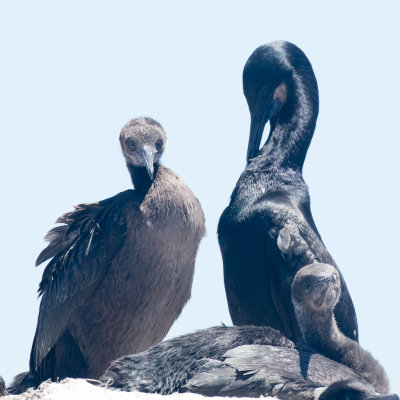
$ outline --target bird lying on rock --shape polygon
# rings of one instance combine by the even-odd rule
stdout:
[[[395,395],[387,396],[388,384],[386,374],[378,362],[355,341],[348,338],[337,329],[333,311],[340,298],[340,280],[337,270],[331,265],[315,263],[301,268],[294,278],[291,291],[295,311],[305,340],[293,342],[273,328],[252,326],[214,327],[176,338],[156,345],[139,354],[122,357],[112,362],[100,379],[107,386],[128,391],[137,390],[150,393],[169,394],[175,392],[192,392],[210,396],[239,396],[254,397],[271,395],[283,399],[298,399],[302,400],[318,398],[328,400],[338,399],[337,394],[349,393],[350,399],[382,398],[397,400]],[[353,355],[351,360],[346,357],[346,351]],[[328,388],[324,396],[320,395],[324,388]],[[358,397],[351,397],[356,393]]]

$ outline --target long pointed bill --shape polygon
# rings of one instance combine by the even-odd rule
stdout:
[[[247,156],[247,163],[249,163],[251,159],[255,157],[259,150],[262,137],[264,128],[267,121],[263,122],[263,118],[259,116],[252,116],[251,119],[250,133],[248,145]]]
[[[150,149],[144,148],[142,152],[141,151],[140,156],[145,167],[148,173],[151,180],[153,180],[154,170],[154,157],[153,153]]]
[[[279,99],[276,98],[271,101],[269,105],[264,108],[264,112],[257,112],[253,115],[251,117],[250,135],[249,138],[247,154],[247,163],[258,154],[263,133],[265,126],[269,119],[273,117],[280,107],[281,103]]]

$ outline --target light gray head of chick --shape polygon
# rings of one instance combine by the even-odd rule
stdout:
[[[154,171],[154,165],[158,163],[162,155],[165,148],[167,137],[161,125],[153,119],[148,117],[140,117],[130,120],[122,129],[120,135],[120,140],[122,151],[128,165],[132,166],[134,168],[146,168],[147,171],[151,180],[153,179]]]

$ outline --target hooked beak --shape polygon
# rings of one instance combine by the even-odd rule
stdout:
[[[258,154],[263,133],[265,125],[276,113],[282,104],[279,98],[271,98],[267,105],[262,104],[261,107],[262,111],[257,111],[251,115],[251,120],[250,133],[248,145],[247,156],[247,163]]]
[[[154,155],[152,150],[146,146],[145,145],[143,149],[139,154],[139,156],[142,162],[146,169],[151,180],[153,180],[154,170]]]
[[[314,290],[319,289],[320,289],[321,292],[317,299],[315,303],[318,307],[321,306],[324,301],[326,295],[331,284],[336,284],[338,280],[338,276],[335,274],[333,274],[327,277],[321,277],[315,282],[314,283]]]
[[[338,275],[335,273],[334,273],[327,277],[320,278],[320,281],[325,283],[326,284],[334,283],[338,281]]]
[[[331,284],[335,284],[338,280],[339,279],[336,273],[333,274],[329,276],[319,277],[318,280],[314,281],[314,283],[315,287],[319,287],[324,288]]]

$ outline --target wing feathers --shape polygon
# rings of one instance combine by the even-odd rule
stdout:
[[[139,204],[138,199],[133,190],[128,190],[113,197],[97,203],[78,205],[74,211],[62,215],[56,222],[63,224],[50,230],[45,239],[51,243],[42,251],[37,260],[37,264],[51,258],[44,271],[42,280],[39,286],[39,294],[43,296],[41,301],[37,328],[31,354],[30,366],[32,371],[36,371],[40,368],[45,368],[45,357],[68,326],[71,316],[92,294],[101,282],[119,249],[123,246],[126,234],[126,221],[124,211],[124,206],[127,202]]]

